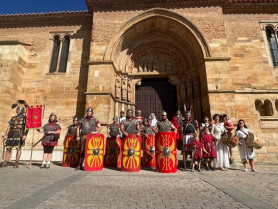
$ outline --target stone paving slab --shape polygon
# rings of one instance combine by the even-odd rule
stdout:
[[[5,168],[0,168],[1,185],[0,190],[0,208],[36,208],[40,209],[47,208],[144,208],[278,208],[277,192],[278,192],[277,182],[278,178],[278,172],[277,167],[256,173],[244,172],[239,169],[231,170],[227,172],[220,171],[186,172],[179,171],[175,174],[163,174],[155,172],[151,170],[143,170],[137,173],[125,173],[118,170],[112,170],[106,168],[99,172],[93,172],[75,171],[71,168],[64,168],[57,165],[51,165],[51,169],[41,169],[35,164],[30,171],[27,165],[21,165],[19,169],[15,169],[11,167]],[[263,170],[263,166],[258,168]]]

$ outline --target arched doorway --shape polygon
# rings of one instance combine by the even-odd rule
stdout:
[[[174,116],[177,109],[177,96],[176,85],[171,85],[167,79],[143,79],[141,85],[136,87],[135,101],[135,105],[136,109],[142,110],[142,114],[145,118],[149,118],[150,113],[154,113],[159,120],[162,111],[166,111],[170,120]]]
[[[193,115],[196,119],[200,119],[204,115],[210,115],[210,111],[208,95],[208,90],[205,65],[205,58],[210,56],[209,48],[205,40],[199,30],[188,20],[184,17],[168,10],[164,9],[152,9],[133,18],[125,23],[110,41],[106,49],[104,56],[104,62],[112,62],[115,75],[115,81],[111,81],[111,86],[115,85],[114,113],[117,114],[121,110],[125,110],[129,108],[135,109],[136,105],[136,91],[144,81],[146,79],[167,79],[172,85],[176,86],[176,94],[177,102],[175,109],[183,110],[185,105],[192,108]]]

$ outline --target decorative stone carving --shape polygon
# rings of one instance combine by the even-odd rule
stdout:
[[[127,101],[130,102],[132,101],[132,86],[131,79],[128,79],[127,86]]]
[[[152,70],[159,71],[159,60],[157,56],[154,56],[152,64],[153,64],[152,69]]]
[[[117,77],[115,83],[115,98],[118,99],[121,97],[121,82],[118,76]]]
[[[122,81],[122,85],[121,86],[122,92],[121,97],[122,95],[122,100],[126,100],[127,94],[127,84],[126,79],[123,79]]]
[[[140,86],[141,86],[141,79],[137,81],[136,81],[135,85]]]

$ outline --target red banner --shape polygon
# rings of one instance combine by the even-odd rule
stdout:
[[[31,106],[28,106],[27,109],[27,113],[26,128],[29,129],[36,128],[40,128],[42,125],[42,109],[43,105],[39,105],[35,107]]]

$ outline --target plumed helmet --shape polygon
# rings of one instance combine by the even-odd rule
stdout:
[[[93,114],[93,110],[92,107],[88,107],[86,111],[86,114],[88,112],[92,112]]]
[[[19,108],[18,106],[16,110],[20,110],[20,111],[22,115],[25,111],[25,108],[21,106],[19,106]]]
[[[73,119],[73,121],[78,121],[78,117],[76,116],[74,116]]]

